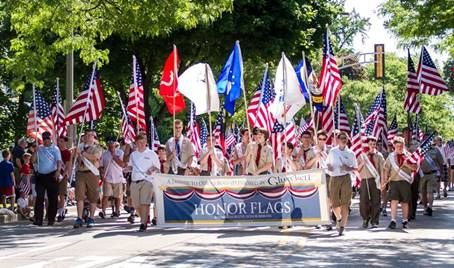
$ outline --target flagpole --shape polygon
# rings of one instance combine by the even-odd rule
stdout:
[[[173,57],[174,75],[176,79],[173,82],[173,135],[175,138],[175,126],[176,114],[175,110],[176,102],[176,88],[177,72],[178,72],[177,67],[177,61],[176,57],[177,49],[175,44],[173,44]]]
[[[245,105],[245,115],[247,124],[248,134],[249,132],[249,136],[250,138],[252,134],[251,131],[250,123],[248,119],[247,109],[248,107],[246,95],[246,88],[243,88],[243,98]],[[235,44],[239,46],[239,40],[237,40]],[[244,87],[244,84],[243,85]]]
[[[59,108],[58,108],[60,100],[60,94],[59,83],[59,79],[57,76],[56,81],[56,87],[57,87],[55,108],[56,110],[56,117],[59,118],[58,114]],[[59,132],[60,122],[53,118],[54,126],[54,134],[55,140],[56,142],[59,135],[58,132]],[[55,124],[56,123],[58,124]]]
[[[211,139],[213,139],[212,127],[211,118],[211,96],[209,83],[208,78],[208,66],[205,62],[205,78],[207,91],[208,99],[208,111],[209,119],[208,117],[209,123],[209,128]]]
[[[287,134],[286,130],[287,118],[287,110],[286,106],[287,100],[286,101],[287,93],[287,84],[286,67],[284,58],[285,56],[284,52],[282,52],[281,57],[282,57],[283,69],[283,93],[284,105],[284,130],[283,128],[284,136],[284,159],[286,171],[290,169],[288,167],[287,154]]]
[[[134,94],[136,110],[136,123],[137,133],[139,133],[140,128],[139,109],[138,104],[139,106],[138,90],[137,75],[137,71],[136,64],[137,60],[134,54],[133,57],[133,76],[134,90]]]
[[[314,138],[316,145],[318,145],[318,137],[316,133],[317,131],[315,123],[315,117],[313,109],[312,94],[310,89],[308,85],[309,85],[308,83],[307,64],[304,51],[302,51],[302,55],[304,63],[304,78],[306,82],[307,90],[309,97],[310,111],[311,115],[311,119],[314,125],[315,134],[313,138]]]

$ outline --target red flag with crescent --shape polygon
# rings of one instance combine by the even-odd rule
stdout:
[[[174,49],[168,57],[165,63],[161,79],[159,92],[163,99],[168,109],[169,113],[174,114],[183,111],[185,108],[185,104],[183,95],[178,91],[178,66],[179,60],[178,53],[176,47]]]

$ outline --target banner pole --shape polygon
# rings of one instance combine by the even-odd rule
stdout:
[[[284,136],[284,158],[285,168],[288,173],[289,167],[288,169],[287,152],[287,135],[286,131],[287,117],[287,106],[286,108],[287,99],[286,101],[287,95],[287,81],[286,66],[284,58],[285,56],[284,52],[282,52],[282,56],[281,54],[283,65],[283,85],[284,113],[284,130],[283,128]]]
[[[313,138],[315,142],[316,145],[318,145],[317,128],[315,122],[315,117],[313,109],[312,94],[311,89],[310,91],[309,85],[307,69],[307,64],[304,51],[302,51],[302,55],[304,63],[304,78],[306,82],[307,90],[309,97],[310,110],[311,116],[311,120],[312,120],[315,134]]]

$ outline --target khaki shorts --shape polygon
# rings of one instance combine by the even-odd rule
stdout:
[[[137,182],[132,181],[130,187],[131,198],[133,203],[134,207],[137,208],[141,205],[150,205],[153,195],[153,186],[151,182],[144,180]]]
[[[433,193],[436,191],[438,182],[437,183],[438,180],[436,175],[435,173],[433,174],[424,175],[421,179],[420,182],[420,192],[425,194],[428,193]]]
[[[75,195],[76,201],[84,201],[86,196],[90,203],[97,203],[98,197],[98,186],[99,188],[98,181],[98,176],[95,175],[89,171],[87,172],[82,172],[78,171],[77,173],[76,171],[75,188]]]
[[[402,203],[409,203],[411,200],[411,184],[404,180],[400,180],[402,181],[392,181],[388,184],[390,185],[388,199],[391,200],[398,201]]]
[[[104,181],[102,191],[103,189],[103,196],[109,197],[120,198],[122,197],[123,193],[123,184],[121,183],[115,183],[105,182]]]
[[[349,206],[351,202],[352,195],[352,191],[351,178],[349,174],[342,176],[334,176],[330,178],[329,192],[329,197],[333,208],[344,206]]]
[[[68,178],[65,176],[58,184],[58,195],[62,195],[66,196],[67,194],[67,190]]]

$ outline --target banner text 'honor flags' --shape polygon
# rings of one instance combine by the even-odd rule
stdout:
[[[198,122],[197,123],[195,108],[194,104],[191,101],[190,110],[188,128],[187,134],[193,146],[196,158],[197,156],[198,158],[200,151],[201,153],[202,145],[200,139],[200,130]]]
[[[361,116],[358,108],[356,109],[355,110],[355,117],[351,134],[351,147],[350,149],[355,153],[356,157],[359,157],[362,152],[363,142],[363,133],[361,129],[362,123],[362,116]]]
[[[60,93],[59,85],[57,81],[57,83],[54,91],[54,95],[52,97],[51,111],[55,129],[56,134],[58,137],[67,135],[67,128],[65,124],[64,123],[65,116],[64,109],[62,103],[62,99]]]
[[[262,86],[262,82],[259,82],[259,83],[255,92],[252,98],[251,99],[249,104],[247,108],[247,115],[250,125],[254,126],[257,119],[256,118],[259,105],[261,100]]]
[[[261,99],[259,103],[258,108],[256,115],[256,121],[251,125],[254,127],[258,127],[263,128],[271,132],[274,126],[275,118],[270,108],[271,104],[275,100],[276,96],[275,91],[273,90],[271,81],[266,70],[263,79],[261,83],[262,87],[261,92],[262,92]]]
[[[103,110],[105,106],[105,101],[103,91],[98,73],[94,67],[93,72],[88,77],[79,96],[76,100],[67,114],[65,120],[66,124],[68,125],[88,122],[99,119]]]
[[[144,91],[142,75],[141,69],[139,64],[135,56],[133,56],[132,73],[130,86],[127,105],[127,112],[130,119],[137,124],[137,129],[141,129],[144,131],[147,131],[146,124],[144,106]]]
[[[224,109],[231,115],[233,115],[235,111],[235,101],[241,97],[241,93],[244,89],[243,72],[243,63],[240,46],[238,41],[236,41],[234,47],[227,60],[217,81],[218,94],[224,94],[225,96]]]
[[[448,86],[439,73],[426,48],[423,45],[420,57],[420,61],[418,66],[417,75],[418,81],[420,85],[420,93],[427,94],[435,96],[442,94],[444,91],[448,91]]]
[[[407,78],[406,93],[404,103],[404,107],[405,111],[415,113],[419,113],[421,110],[421,106],[419,101],[417,97],[419,92],[419,85],[413,61],[412,61],[409,50],[408,51],[408,59]]]
[[[324,100],[324,105],[333,107],[341,90],[342,84],[341,76],[332,50],[332,46],[329,37],[329,31],[328,28],[324,35],[323,44],[323,59],[321,71],[320,76],[320,87]]]
[[[180,93],[178,89],[179,89],[178,73],[178,65],[179,59],[178,52],[175,47],[166,60],[163,71],[159,88],[159,92],[163,99],[167,107],[168,111],[172,114],[180,112],[185,109],[185,102],[183,97]]]
[[[42,133],[47,131],[51,133],[54,137],[54,124],[52,116],[51,111],[48,104],[44,98],[41,94],[39,90],[36,90],[33,97],[34,99],[32,108],[28,114],[27,127],[27,135],[33,138],[41,144],[42,142]]]
[[[274,88],[276,95],[270,106],[270,110],[274,116],[280,123],[284,123],[286,121],[290,121],[294,116],[305,104],[305,99],[303,94],[301,91],[297,76],[292,65],[283,52],[282,56],[277,68],[275,77]]]
[[[389,127],[388,128],[388,132],[387,137],[388,143],[392,143],[393,140],[396,135],[397,135],[398,131],[398,126],[397,117],[398,116],[394,115],[393,119]]]
[[[386,96],[384,88],[377,96],[374,101],[369,110],[368,115],[364,123],[365,130],[366,136],[372,135],[378,139],[379,135],[381,131],[387,132],[387,113]]]
[[[350,133],[350,126],[348,120],[348,119],[344,105],[341,98],[339,97],[337,103],[336,101],[336,106],[334,110],[334,116],[335,124],[335,128],[341,131],[343,131],[347,133]],[[338,106],[340,103],[340,109]],[[340,110],[340,116],[338,113]]]
[[[196,111],[196,115],[204,114],[208,112],[219,111],[219,98],[215,80],[214,79],[213,74],[209,65],[205,63],[199,63],[189,67],[179,78],[179,92],[189,99],[194,103]],[[210,92],[206,91],[209,87]]]
[[[119,93],[117,92],[118,97],[120,101],[120,104],[122,113],[121,126],[121,134],[126,144],[130,144],[130,143],[134,142],[136,135],[134,129],[134,128],[127,113],[122,100]]]

